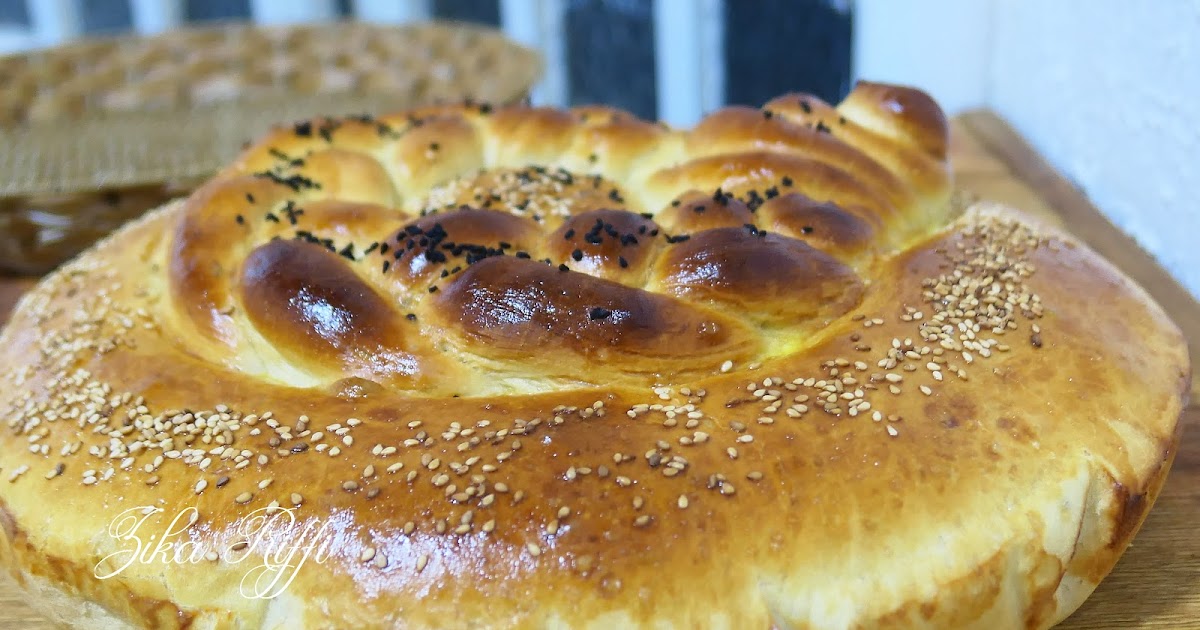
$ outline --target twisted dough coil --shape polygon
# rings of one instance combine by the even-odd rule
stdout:
[[[513,394],[615,382],[662,384],[710,373],[728,359],[741,363],[788,351],[858,304],[875,262],[944,220],[948,189],[944,119],[934,103],[919,93],[865,84],[837,110],[802,94],[778,98],[763,109],[731,108],[715,113],[690,132],[672,131],[608,109],[439,108],[379,119],[307,122],[267,138],[187,201],[171,245],[169,280],[181,327],[199,338],[189,349],[212,361],[271,380],[308,387],[348,374],[397,388],[447,395]],[[297,307],[304,291],[315,293],[314,303]]]
[[[946,122],[937,104],[915,89],[863,83],[835,108],[804,94],[714,113],[692,130],[674,130],[604,108],[436,107],[382,118],[320,119],[277,129],[191,196],[128,226],[43,282],[22,303],[0,341],[0,408],[9,430],[0,435],[0,558],[45,608],[73,625],[248,628],[557,626],[1046,627],[1073,611],[1114,564],[1153,502],[1174,452],[1189,365],[1179,331],[1138,287],[1082,245],[1007,208],[980,205],[959,213],[950,202]],[[195,507],[186,535],[203,561],[134,563],[103,580],[122,541],[102,534],[121,510],[145,505],[172,513]],[[228,553],[260,554],[324,524],[330,557],[304,565],[273,597],[246,597],[246,566]],[[291,519],[263,541],[245,531],[264,512]]]

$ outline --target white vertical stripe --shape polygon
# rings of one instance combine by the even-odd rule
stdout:
[[[47,46],[57,44],[77,37],[82,31],[81,3],[75,0],[27,0],[26,4],[38,45]]]
[[[544,71],[542,79],[532,90],[532,99],[535,104],[565,107],[569,102],[569,85],[566,53],[565,14],[564,0],[500,0],[501,24],[507,36],[514,41],[539,51],[544,58]]]
[[[720,106],[723,101],[724,82],[723,43],[723,14],[720,0],[655,0],[654,5],[654,36],[656,85],[658,118],[674,126],[685,127],[694,125],[707,112]]]
[[[353,16],[359,20],[369,22],[398,24],[417,21],[428,20],[433,14],[431,0],[353,0],[352,4]]]
[[[722,0],[698,0],[701,7],[700,49],[698,53],[701,64],[701,100],[703,113],[707,114],[725,105],[725,74],[726,66],[724,41],[725,37],[724,4]]]
[[[155,34],[175,28],[183,22],[184,6],[183,0],[130,0],[130,4],[133,26],[138,33],[145,34]]]
[[[0,25],[0,54],[8,54],[22,52],[35,46],[37,42],[34,34],[32,30],[20,26]]]
[[[337,19],[338,15],[335,0],[251,0],[250,5],[252,15],[255,22],[266,25],[288,24],[310,22],[327,21]]]

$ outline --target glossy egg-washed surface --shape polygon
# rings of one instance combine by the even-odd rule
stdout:
[[[862,83],[836,108],[804,94],[714,113],[692,130],[674,130],[607,109],[440,107],[379,118],[310,121],[274,131],[193,195],[130,225],[45,280],[25,298],[0,340],[0,559],[48,613],[79,627],[361,628],[386,627],[1045,627],[1074,610],[1114,564],[1151,506],[1172,458],[1190,365],[1180,333],[1143,291],[1085,247],[1004,207],[952,208],[943,113],[926,95],[908,88]]]

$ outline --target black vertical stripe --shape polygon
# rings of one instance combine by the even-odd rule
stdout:
[[[249,0],[186,0],[184,8],[185,21],[230,20],[244,20],[249,19],[250,13]]]
[[[627,0],[569,0],[566,10],[566,49],[571,104],[606,104],[628,110],[641,117],[651,119],[655,117],[656,107],[653,7],[650,1]]]
[[[30,19],[27,10],[26,2],[22,0],[0,0],[0,25],[10,25],[26,27],[30,26]]]
[[[132,22],[130,6],[128,0],[93,0],[81,3],[82,14],[81,18],[83,31],[88,34],[101,33],[115,33],[124,32],[130,29]]]
[[[500,26],[500,15],[499,0],[434,0],[432,8],[433,17],[440,19],[469,22],[493,26]]]
[[[761,105],[775,96],[790,91],[809,92],[829,102],[837,102],[849,91],[851,76],[852,24],[851,9],[839,10],[834,0],[758,0],[752,1],[724,0],[725,26],[724,38],[726,62],[725,84],[726,100],[731,104]]]

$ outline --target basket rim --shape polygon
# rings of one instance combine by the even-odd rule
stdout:
[[[265,25],[238,19],[220,19],[190,24],[153,34],[126,33],[116,34],[86,34],[69,41],[0,55],[0,62],[23,58],[66,57],[88,51],[98,45],[109,43],[121,46],[149,45],[169,40],[223,32],[232,33],[241,31],[263,33],[310,32],[331,34],[349,28],[363,28],[380,32],[429,31],[445,36],[455,34],[472,33],[505,48],[537,57],[536,51],[505,36],[502,30],[488,25],[458,20],[437,18],[423,21],[392,24],[345,19],[316,23],[278,24]]]
[[[208,178],[234,157],[243,143],[267,132],[272,126],[323,115],[340,116],[365,113],[382,114],[433,103],[473,100],[505,104],[526,98],[545,68],[540,54],[505,37],[501,31],[488,26],[444,20],[383,25],[346,19],[329,23],[267,26],[240,21],[205,24],[149,36],[133,35],[76,40],[64,46],[17,54],[23,56],[76,54],[98,41],[157,41],[187,33],[242,29],[280,33],[313,32],[335,39],[347,29],[365,28],[386,33],[431,33],[439,39],[474,35],[497,53],[509,56],[485,82],[468,84],[464,81],[433,82],[437,86],[430,92],[348,89],[308,92],[292,91],[283,86],[261,86],[250,94],[219,101],[142,109],[87,109],[81,115],[29,120],[0,129],[0,199],[38,195],[85,193],[101,188],[120,188]],[[432,58],[454,60],[450,55]]]

